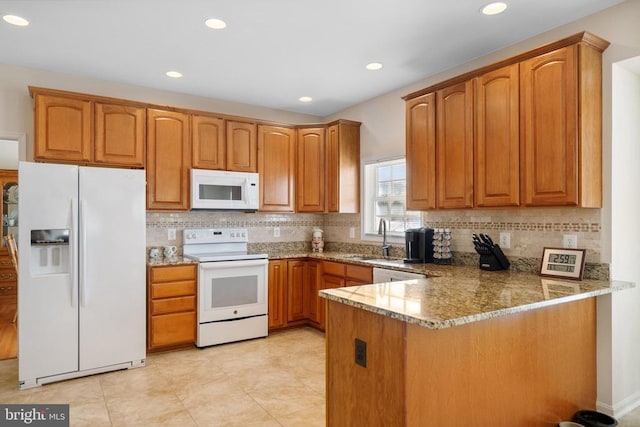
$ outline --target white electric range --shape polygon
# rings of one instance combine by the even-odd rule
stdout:
[[[267,254],[261,253],[254,254],[247,251],[248,231],[243,228],[193,228],[183,230],[183,252],[184,256],[198,261],[198,322],[196,346],[201,347],[267,336],[268,332],[268,265]]]

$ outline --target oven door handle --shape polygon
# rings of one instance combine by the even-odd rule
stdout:
[[[236,267],[245,267],[262,266],[268,264],[268,259],[256,259],[254,260],[240,260],[232,261],[210,262],[203,262],[199,263],[199,268],[206,270],[213,270],[221,268]]]

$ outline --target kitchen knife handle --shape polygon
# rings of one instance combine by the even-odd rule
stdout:
[[[77,212],[77,200],[74,198],[71,199],[71,239],[72,245],[69,246],[70,253],[69,254],[69,272],[72,278],[71,281],[71,305],[74,309],[77,305],[78,279],[79,272],[77,268],[78,266],[77,233],[78,229]]]

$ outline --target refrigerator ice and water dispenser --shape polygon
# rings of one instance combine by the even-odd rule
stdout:
[[[30,270],[32,275],[63,274],[70,272],[69,243],[69,229],[48,229],[46,230],[31,230],[31,258],[38,261],[30,263]]]

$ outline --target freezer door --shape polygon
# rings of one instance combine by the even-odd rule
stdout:
[[[77,371],[78,367],[78,300],[76,276],[77,235],[75,231],[77,222],[78,166],[22,162],[19,166],[20,193],[19,198],[19,237],[18,334],[18,354],[19,380],[27,382],[43,377]],[[31,243],[32,230],[69,230],[69,245]]]
[[[145,198],[145,170],[80,167],[79,219],[81,232],[79,236],[80,256],[79,264],[80,346],[80,370],[91,369],[145,358],[146,321]]]

